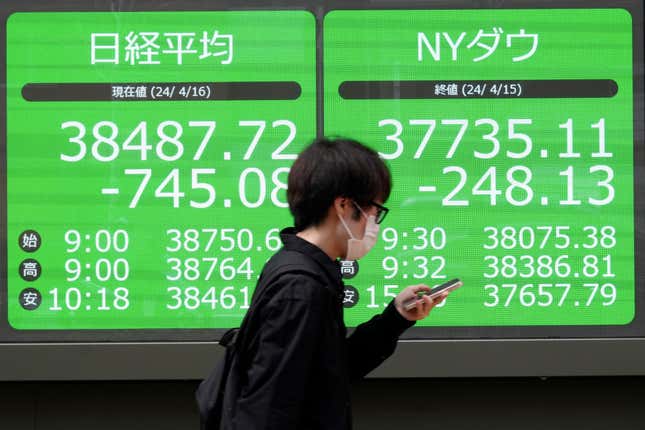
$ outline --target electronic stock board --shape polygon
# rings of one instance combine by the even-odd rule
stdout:
[[[645,306],[641,256],[642,236],[643,55],[642,2],[322,2],[250,2],[243,9],[234,3],[183,2],[163,3],[131,1],[114,10],[110,2],[89,9],[81,2],[8,2],[4,7],[4,50],[1,226],[0,341],[10,343],[59,342],[202,342],[216,339],[225,329],[240,325],[264,262],[280,248],[279,229],[292,224],[286,201],[286,178],[297,153],[318,135],[339,135],[357,139],[376,149],[392,170],[394,187],[376,248],[359,262],[359,272],[346,278],[345,321],[351,328],[381,311],[404,286],[422,283],[432,286],[457,276],[465,285],[403,336],[409,340],[473,341],[484,339],[635,339],[645,336]]]

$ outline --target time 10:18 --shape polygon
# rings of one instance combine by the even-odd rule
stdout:
[[[92,292],[87,292],[83,293],[79,288],[74,287],[70,287],[63,292],[56,287],[48,292],[52,297],[52,304],[49,311],[60,311],[65,310],[76,311],[82,308],[84,300],[89,302],[92,298]],[[106,288],[101,288],[96,291],[99,296],[100,305],[95,309],[99,311],[108,311],[113,308],[120,311],[128,309],[130,305],[129,294],[129,290],[123,287],[119,287],[112,291]],[[84,310],[91,310],[91,305],[87,304]],[[112,302],[112,307],[109,306],[110,298]]]

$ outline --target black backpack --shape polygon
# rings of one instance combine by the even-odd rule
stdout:
[[[262,305],[272,283],[285,273],[299,273],[321,280],[320,269],[313,259],[300,252],[283,250],[273,257],[265,268],[258,282],[251,306],[243,320],[240,328],[234,328],[227,331],[220,340],[219,345],[226,348],[225,355],[215,366],[207,378],[202,381],[195,393],[200,415],[200,429],[205,430],[229,430],[235,415],[235,408],[242,384],[242,376],[245,369],[245,359],[244,354],[254,333],[261,321],[257,321],[258,310]]]

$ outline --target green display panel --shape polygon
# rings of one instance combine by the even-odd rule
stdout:
[[[246,310],[263,263],[281,246],[277,230],[291,223],[285,196],[288,167],[316,131],[316,22],[309,11],[186,11],[182,12],[111,12],[15,13],[6,22],[7,303],[9,325],[18,330],[206,328],[237,326]]]
[[[505,9],[476,9],[468,2],[450,5],[389,3],[376,11],[370,2],[357,2],[353,11],[344,2],[291,2],[281,10],[178,10],[210,7],[200,2],[175,7],[178,11],[72,11],[24,10],[6,15],[6,139],[0,146],[0,185],[7,184],[0,211],[0,235],[7,243],[0,260],[0,310],[2,339],[64,340],[212,339],[210,330],[238,326],[249,305],[263,263],[281,247],[278,230],[293,223],[286,204],[286,178],[297,153],[318,134],[348,136],[375,148],[391,167],[394,185],[376,248],[360,261],[357,275],[346,274],[345,321],[353,327],[377,314],[408,284],[436,285],[458,276],[465,284],[407,335],[418,338],[642,336],[642,292],[638,292],[640,199],[637,187],[642,141],[642,19],[638,2],[624,2],[631,11],[599,2],[580,8],[541,8],[547,5],[505,1]]]
[[[324,133],[351,136],[371,144],[392,167],[395,191],[386,205],[392,210],[382,226],[378,248],[360,262],[360,273],[348,282],[357,287],[361,301],[346,312],[346,320],[353,325],[382,309],[403,286],[420,283],[435,285],[457,276],[465,283],[420,326],[626,325],[635,318],[633,70],[632,17],[625,9],[591,9],[443,10],[354,10],[332,11],[324,17]]]

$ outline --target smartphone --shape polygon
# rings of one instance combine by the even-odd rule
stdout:
[[[438,296],[445,292],[449,292],[462,286],[463,282],[456,278],[447,282],[435,287],[428,291],[421,291],[417,292],[417,298],[404,302],[404,310],[410,310],[416,307],[417,301],[425,295],[428,295],[431,299]]]

